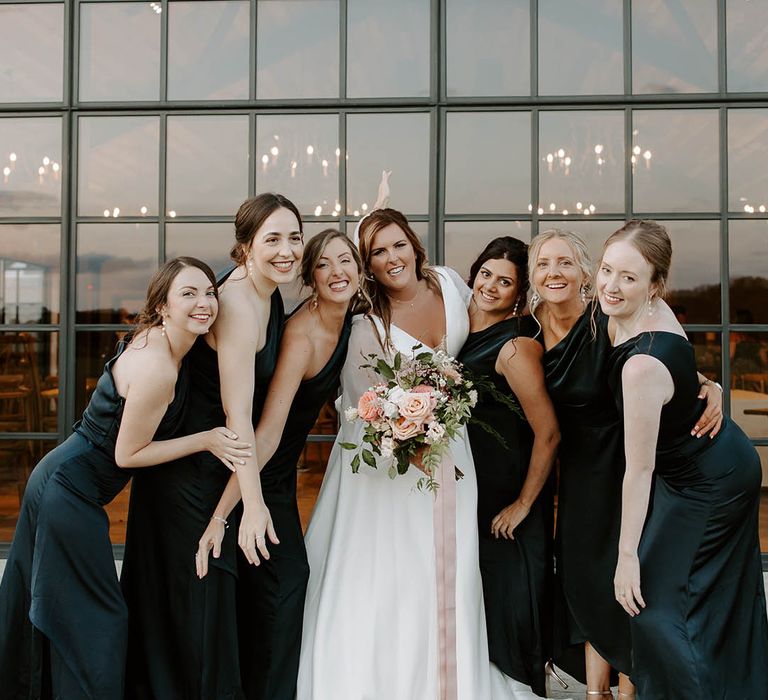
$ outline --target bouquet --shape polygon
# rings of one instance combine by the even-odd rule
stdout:
[[[472,379],[465,375],[461,364],[442,350],[416,353],[423,346],[415,345],[410,357],[398,352],[394,356],[391,364],[375,355],[368,356],[372,364],[363,364],[360,368],[370,368],[383,379],[371,387],[360,398],[357,406],[345,409],[345,418],[349,421],[362,420],[365,426],[361,445],[343,442],[340,447],[349,450],[358,450],[350,464],[355,474],[359,469],[361,461],[372,467],[377,468],[375,454],[392,460],[388,475],[394,479],[399,474],[405,474],[413,461],[418,461],[426,476],[417,483],[418,488],[435,491],[439,485],[435,480],[435,473],[451,441],[468,421],[479,396]],[[456,469],[456,479],[464,475]]]

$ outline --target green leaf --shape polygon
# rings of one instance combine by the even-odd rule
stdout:
[[[408,452],[401,451],[396,454],[397,460],[397,473],[401,474],[405,474],[408,470],[410,463]]]
[[[353,450],[357,449],[357,445],[353,443],[345,442],[340,442],[339,444],[342,449],[349,450]],[[365,435],[363,439],[364,441],[365,439]]]
[[[399,371],[401,368],[402,361],[402,357],[400,352],[397,352],[394,358],[393,364],[395,371]]]
[[[378,373],[389,380],[392,380],[396,377],[391,367],[383,360],[379,359],[376,364],[376,369]]]
[[[424,353],[420,353],[414,358],[418,361],[426,361],[432,358],[432,353],[426,352],[422,352]]]
[[[391,480],[392,479],[396,478],[398,472],[394,465],[389,466],[388,475]]]
[[[363,461],[368,465],[376,469],[376,461],[374,456],[372,452],[366,449],[362,449],[362,455]]]
[[[352,472],[354,473],[358,473],[360,464],[360,458],[359,454],[356,454],[352,460],[351,464]]]

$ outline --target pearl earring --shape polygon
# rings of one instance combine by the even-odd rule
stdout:
[[[165,337],[166,335],[167,324],[166,321],[166,316],[162,314],[161,332],[161,336]]]

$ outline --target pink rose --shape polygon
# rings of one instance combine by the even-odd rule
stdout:
[[[400,411],[400,415],[407,420],[412,422],[423,423],[432,413],[432,398],[430,394],[422,393],[406,392],[397,404]]]
[[[410,439],[423,432],[423,427],[421,424],[413,422],[402,417],[397,419],[392,425],[392,429],[393,437],[397,440],[402,441]]]
[[[428,394],[430,397],[430,404],[432,411],[437,405],[437,399],[435,395],[433,387],[425,384],[421,384],[412,388],[412,393],[417,393]]]
[[[359,417],[365,421],[370,422],[380,416],[379,398],[374,391],[368,390],[360,397],[357,408]]]

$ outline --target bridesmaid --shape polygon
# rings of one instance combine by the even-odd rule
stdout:
[[[486,375],[498,390],[520,405],[524,416],[518,415],[489,394],[482,394],[473,414],[504,438],[504,446],[477,424],[469,423],[468,430],[477,472],[480,569],[482,576],[490,659],[509,678],[508,683],[515,691],[524,683],[540,696],[545,696],[545,665],[551,654],[548,641],[548,575],[551,559],[552,494],[545,486],[555,458],[559,436],[554,409],[545,389],[541,344],[532,338],[538,330],[531,316],[523,315],[528,287],[527,246],[515,238],[503,237],[492,240],[471,266],[469,281],[473,293],[470,308],[470,333],[458,359],[476,376]]]
[[[610,697],[611,668],[619,671],[619,693],[631,698],[634,691],[628,677],[631,670],[631,642],[628,620],[614,600],[612,579],[616,564],[621,508],[621,484],[624,468],[621,422],[607,382],[607,362],[611,347],[607,332],[607,317],[599,311],[585,313],[591,293],[591,264],[585,242],[573,232],[552,229],[535,236],[529,249],[529,267],[533,289],[531,310],[541,325],[541,340],[545,348],[543,361],[547,387],[556,411],[561,432],[557,521],[555,546],[557,577],[563,600],[555,630],[555,661],[575,676],[586,681],[589,695]],[[707,397],[708,407],[693,429],[698,436],[719,430],[721,392],[702,376],[701,395]]]
[[[365,311],[368,307],[362,285],[362,264],[359,254],[343,232],[329,228],[313,237],[307,245],[302,259],[301,280],[312,294],[287,321],[276,369],[255,435],[255,443],[264,497],[282,541],[250,576],[252,608],[240,636],[244,693],[248,699],[291,700],[295,698],[305,594],[309,570],[297,502],[297,464],[309,434],[323,405],[334,396],[346,355],[351,325],[351,314]],[[214,513],[214,518],[199,541],[198,576],[207,576],[209,552],[219,559],[224,530],[223,523],[241,497],[237,478],[233,475]],[[240,545],[246,550],[253,547],[255,536],[249,523],[250,503],[244,502],[244,518],[240,528]],[[255,559],[255,552],[249,551],[248,556]]]
[[[687,428],[702,410],[693,350],[671,309],[663,300],[672,251],[667,231],[657,222],[632,220],[607,239],[597,277],[598,297],[615,347],[609,380],[624,418],[626,460],[618,559],[614,580],[616,599],[631,618],[634,660],[633,677],[642,700],[768,698],[768,629],[758,533],[758,514],[762,471],[758,454],[740,428],[726,418],[716,439],[701,441],[692,436]]]
[[[154,275],[132,339],[120,342],[117,353],[107,364],[84,413],[73,434],[39,463],[29,479],[0,591],[0,683],[3,698],[18,699],[44,696],[76,700],[80,698],[122,700],[127,630],[127,609],[119,588],[109,533],[109,521],[103,508],[124,488],[132,473],[125,468],[148,467],[204,450],[231,464],[251,454],[230,430],[223,427],[171,440],[180,425],[190,384],[183,359],[198,337],[208,332],[217,312],[215,279],[209,267],[198,259],[182,257],[169,261]]]
[[[197,579],[194,561],[200,535],[217,515],[214,511],[231,473],[217,461],[201,455],[179,461],[168,471],[155,470],[134,481],[122,581],[131,616],[128,660],[129,698],[236,698],[242,696],[236,620],[246,629],[249,624],[237,607],[251,595],[249,582],[252,566],[238,561],[234,527],[222,541],[221,554],[203,581]],[[190,353],[190,409],[183,428],[192,433],[224,421],[237,435],[253,435],[276,364],[284,317],[278,285],[294,280],[303,249],[302,221],[295,205],[281,195],[268,193],[244,201],[235,218],[235,244],[230,253],[237,266],[220,281],[220,314],[210,333],[197,341]],[[251,509],[248,513],[256,547],[249,550],[251,562],[270,557],[265,538],[278,543],[262,494],[255,455],[238,460],[238,483]],[[245,597],[238,600],[238,578]]]

